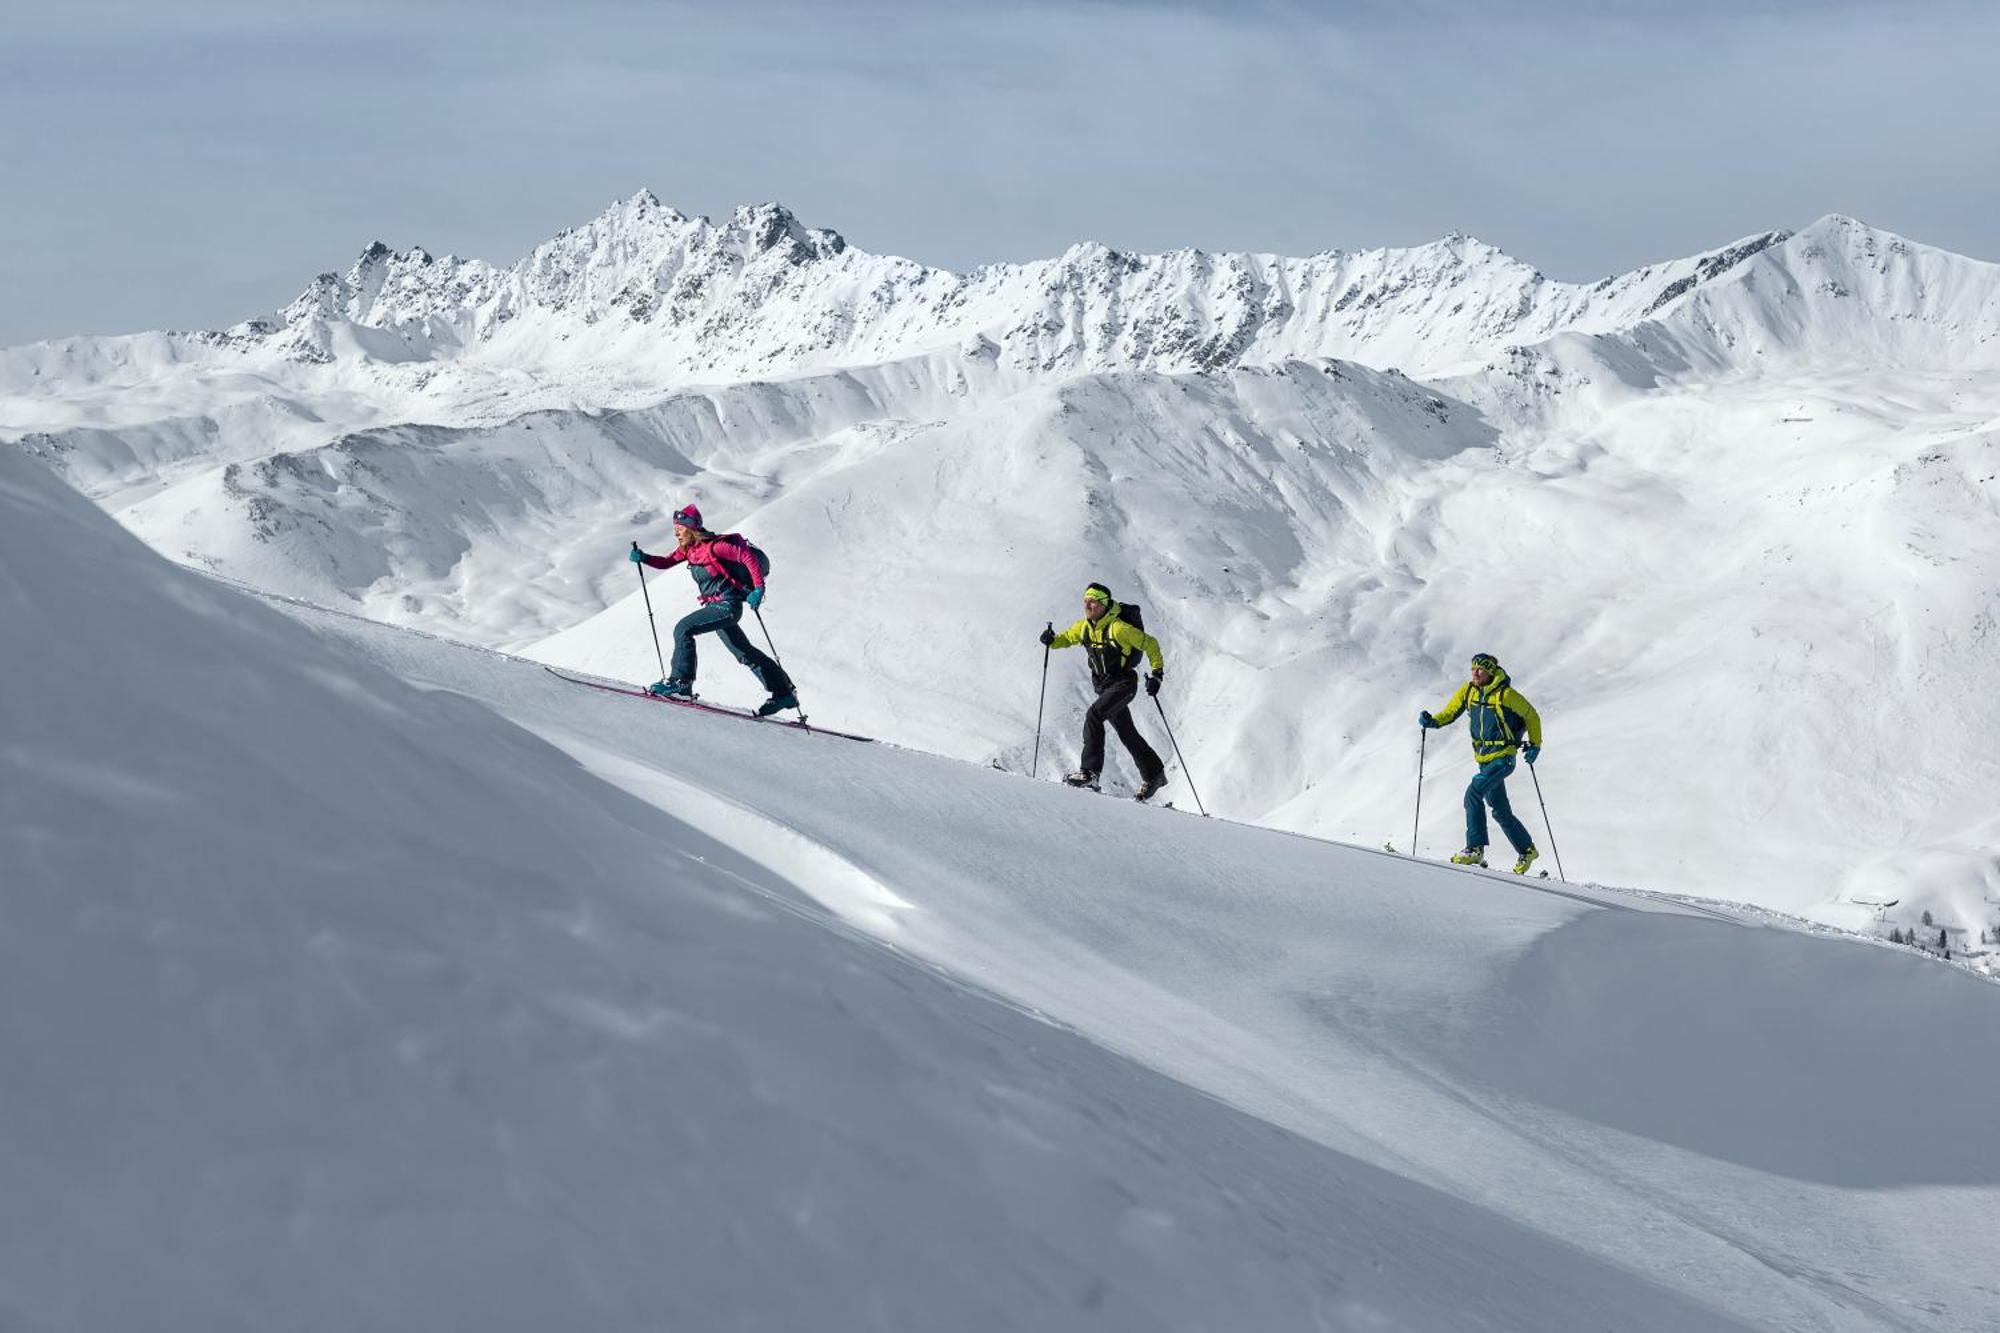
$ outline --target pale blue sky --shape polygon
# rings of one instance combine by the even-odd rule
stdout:
[[[1294,252],[1421,242],[1459,228],[1565,279],[1588,279],[1836,211],[1985,259],[2000,259],[2000,104],[1986,89],[2000,41],[2000,6],[1988,3],[1586,2],[1116,3],[676,3],[473,0],[0,0],[0,345],[63,334],[219,326],[274,308],[375,239],[505,262],[643,186],[690,213],[775,198],[862,248],[955,267],[1049,255],[1082,238],[1146,251],[1181,246]]]

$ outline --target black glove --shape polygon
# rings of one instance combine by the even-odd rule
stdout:
[[[1055,637],[1055,633],[1051,623],[1039,636],[1039,642],[1045,646],[1051,646]]]
[[[1440,725],[1428,710],[1420,712],[1418,720],[1421,728],[1428,729],[1435,729]]]
[[[1149,696],[1157,696],[1162,682],[1163,670],[1156,670],[1146,677],[1146,690]]]

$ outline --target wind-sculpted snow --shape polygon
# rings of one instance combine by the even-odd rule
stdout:
[[[0,1304],[11,1327],[92,1329],[805,1327],[837,1329],[1407,1326],[1549,1329],[1583,1311],[1636,1328],[1740,1327],[1710,1304],[1591,1256],[1483,1206],[1267,1124],[835,928],[783,877],[588,774],[571,759],[457,692],[419,689],[239,594],[164,565],[38,468],[0,455],[0,566],[5,568],[10,632],[1,640],[0,965]]]
[[[1991,1316],[2000,1162],[1982,1115],[2000,1091],[2000,989],[1888,949],[1740,926],[1697,910],[1509,881],[1083,794],[940,759],[579,690],[524,662],[302,607],[288,615],[158,559],[23,457],[0,455],[0,551],[12,632],[1,641],[0,964],[0,1290],[9,1322],[28,1328],[926,1328],[1981,1329]],[[1961,1063],[1932,1077],[1932,1045]]]
[[[1584,286],[1555,283],[1475,240],[1300,258],[1075,248],[1055,259],[957,275],[863,252],[768,205],[710,224],[638,195],[508,268],[376,246],[283,311],[223,333],[67,341],[0,353],[0,423],[162,552],[256,586],[404,624],[630,676],[659,670],[624,548],[670,541],[662,515],[691,499],[777,557],[769,629],[816,696],[862,727],[957,757],[1018,762],[1031,750],[1040,624],[1072,618],[1080,584],[1099,577],[1146,604],[1169,649],[1166,709],[1217,808],[1237,817],[1379,842],[1406,835],[1416,776],[1411,717],[1455,686],[1470,651],[1498,651],[1550,718],[1552,744],[1540,776],[1562,846],[1591,874],[1665,889],[1746,897],[1850,927],[1943,929],[1955,955],[2000,929],[2000,843],[1987,794],[1999,783],[1996,624],[2000,270],[1836,217]],[[1462,741],[1431,750],[1426,842],[1456,842]],[[1066,761],[1075,746],[1077,669],[1056,658],[1047,741]],[[711,652],[703,688],[729,696],[749,683]],[[686,606],[679,576],[657,586],[663,628]]]
[[[1732,1326],[1727,1316],[1464,1201],[1275,1129],[806,918],[791,884],[590,777],[564,756],[454,693],[420,691],[234,594],[166,568],[17,458],[0,459],[0,532],[11,591],[6,675],[0,1058],[12,1073],[0,1120],[0,1267],[9,1319],[28,1328],[701,1327],[883,1328],[1287,1326],[1311,1321],[1547,1328],[1581,1310],[1657,1329]],[[1543,1284],[1496,1300],[1493,1288],[1525,1271]]]

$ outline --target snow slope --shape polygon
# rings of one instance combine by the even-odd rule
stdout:
[[[0,422],[162,552],[269,590],[625,677],[658,670],[623,548],[670,540],[663,514],[690,499],[778,556],[769,627],[814,700],[855,725],[951,756],[1024,765],[1036,714],[1033,634],[1095,577],[1144,602],[1173,659],[1166,705],[1205,796],[1231,816],[1371,842],[1404,838],[1416,779],[1411,717],[1449,692],[1471,651],[1498,651],[1551,721],[1545,790],[1571,868],[1590,877],[1755,901],[1855,928],[1944,921],[1964,948],[2000,924],[2000,828],[1991,811],[2000,692],[1989,644],[2000,603],[2000,550],[1986,536],[2000,510],[2000,270],[1835,217],[1585,287],[1565,286],[1464,237],[1403,251],[1311,256],[1127,256],[1083,246],[1054,261],[954,275],[864,253],[769,206],[711,225],[640,195],[507,269],[376,247],[280,313],[224,333],[74,341],[0,353]],[[1462,741],[1432,752],[1427,844],[1454,842]],[[1057,658],[1048,739],[1063,763],[1076,745],[1076,664]],[[742,702],[748,679],[713,654],[703,687]],[[663,618],[686,606],[678,577],[657,588]]]
[[[1985,1328],[1996,1308],[2000,1165],[1986,1117],[2000,1088],[2000,989],[1893,950],[1738,925],[1708,912],[1499,879],[1094,797],[933,757],[821,738],[581,690],[521,662],[318,611],[287,615],[159,560],[36,466],[0,454],[0,568],[7,570],[0,806],[0,1063],[13,1072],[0,1114],[0,1308],[14,1328],[699,1327],[782,1328]]]

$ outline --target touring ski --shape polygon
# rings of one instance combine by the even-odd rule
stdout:
[[[577,685],[676,707],[819,735],[834,737],[860,742],[872,742],[873,738],[808,724],[802,721],[778,718],[774,716],[760,717],[752,710],[711,703],[693,697],[683,698],[662,696],[630,684],[570,674],[551,666],[545,666],[544,670],[559,679]]]

